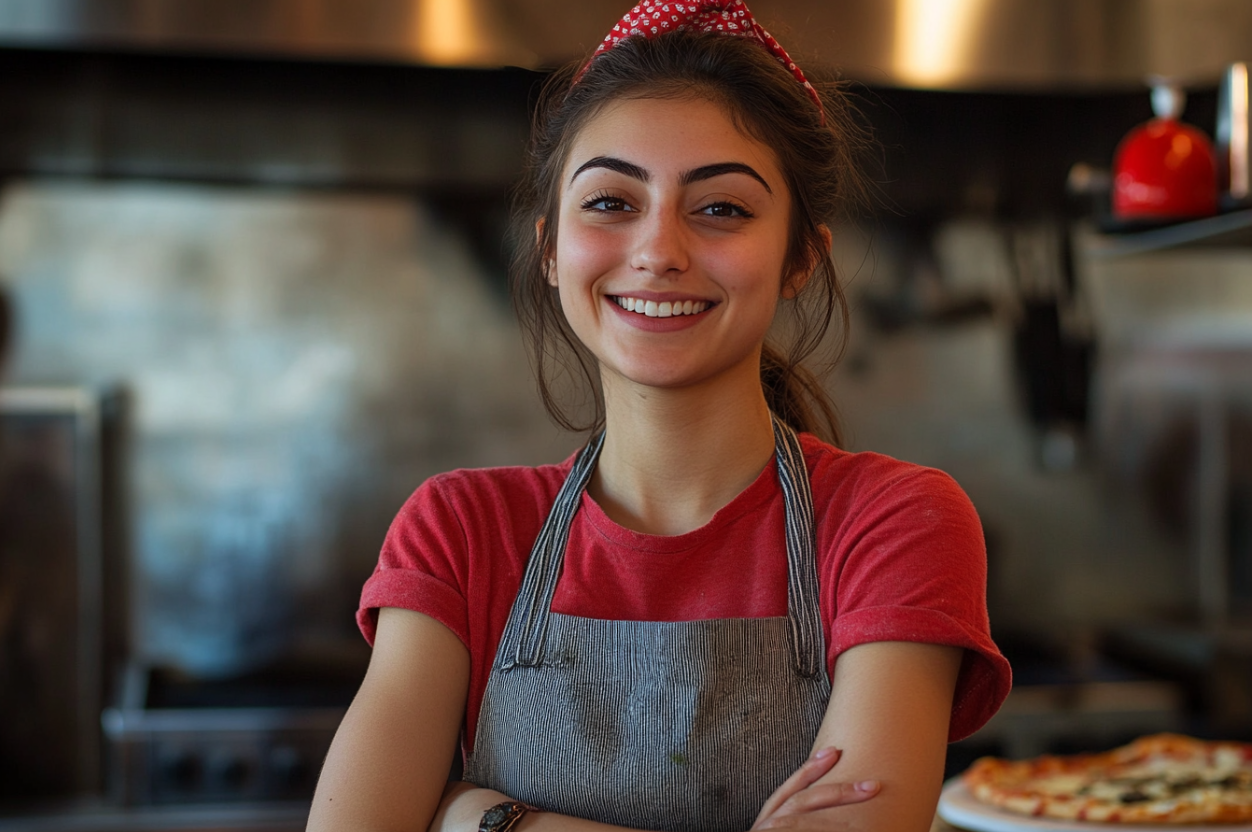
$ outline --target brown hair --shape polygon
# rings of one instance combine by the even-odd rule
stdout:
[[[558,71],[546,82],[533,123],[524,176],[515,193],[513,237],[515,253],[511,273],[515,307],[527,341],[544,405],[557,424],[576,432],[603,425],[603,403],[596,391],[592,424],[579,424],[557,402],[549,372],[554,369],[585,380],[595,392],[599,383],[594,359],[579,342],[562,313],[557,292],[546,280],[546,257],[555,248],[561,175],[572,145],[582,128],[612,101],[628,98],[705,98],[722,106],[739,130],[774,150],[791,196],[791,226],[784,275],[811,267],[814,272],[797,299],[786,304],[793,314],[790,344],[785,350],[766,343],[761,358],[762,385],[770,409],[793,428],[815,433],[837,444],[840,436],[835,408],[817,377],[800,363],[820,347],[833,317],[839,316],[841,328],[834,358],[842,351],[847,332],[847,304],[820,229],[822,222],[848,215],[868,202],[870,189],[857,158],[868,145],[868,137],[840,84],[815,84],[823,103],[825,119],[805,90],[772,55],[758,44],[740,37],[682,31],[649,38],[629,37],[595,58],[579,78],[580,63]]]

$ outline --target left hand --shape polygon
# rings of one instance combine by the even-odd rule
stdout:
[[[823,810],[868,800],[878,793],[880,786],[877,781],[862,781],[854,783],[835,782],[819,783],[820,779],[834,768],[842,753],[836,748],[822,748],[811,757],[771,795],[760,811],[751,830],[761,830],[782,828],[801,829],[812,826],[824,829],[830,829],[829,820],[817,814]]]

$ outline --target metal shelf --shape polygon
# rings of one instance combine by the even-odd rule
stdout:
[[[1144,231],[1121,234],[1103,234],[1091,237],[1086,253],[1093,258],[1104,259],[1138,255],[1158,251],[1189,246],[1223,246],[1227,247],[1252,246],[1252,209],[1245,209],[1215,216]]]

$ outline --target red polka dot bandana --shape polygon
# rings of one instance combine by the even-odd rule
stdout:
[[[665,0],[644,0],[629,11],[613,28],[598,47],[591,60],[629,36],[640,35],[649,39],[665,32],[687,30],[723,34],[748,38],[760,43],[789,70],[822,112],[821,101],[814,88],[778,41],[757,23],[742,0],[703,0],[699,2],[669,2]]]

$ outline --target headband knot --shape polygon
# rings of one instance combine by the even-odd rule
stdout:
[[[741,37],[756,41],[766,48],[793,76],[803,87],[824,118],[824,112],[820,98],[801,70],[775,38],[758,24],[742,0],[703,0],[699,2],[670,2],[666,0],[643,0],[624,15],[599,45],[592,57],[579,73],[580,78],[597,56],[613,47],[623,39],[634,36],[652,38],[664,33],[687,30]]]

